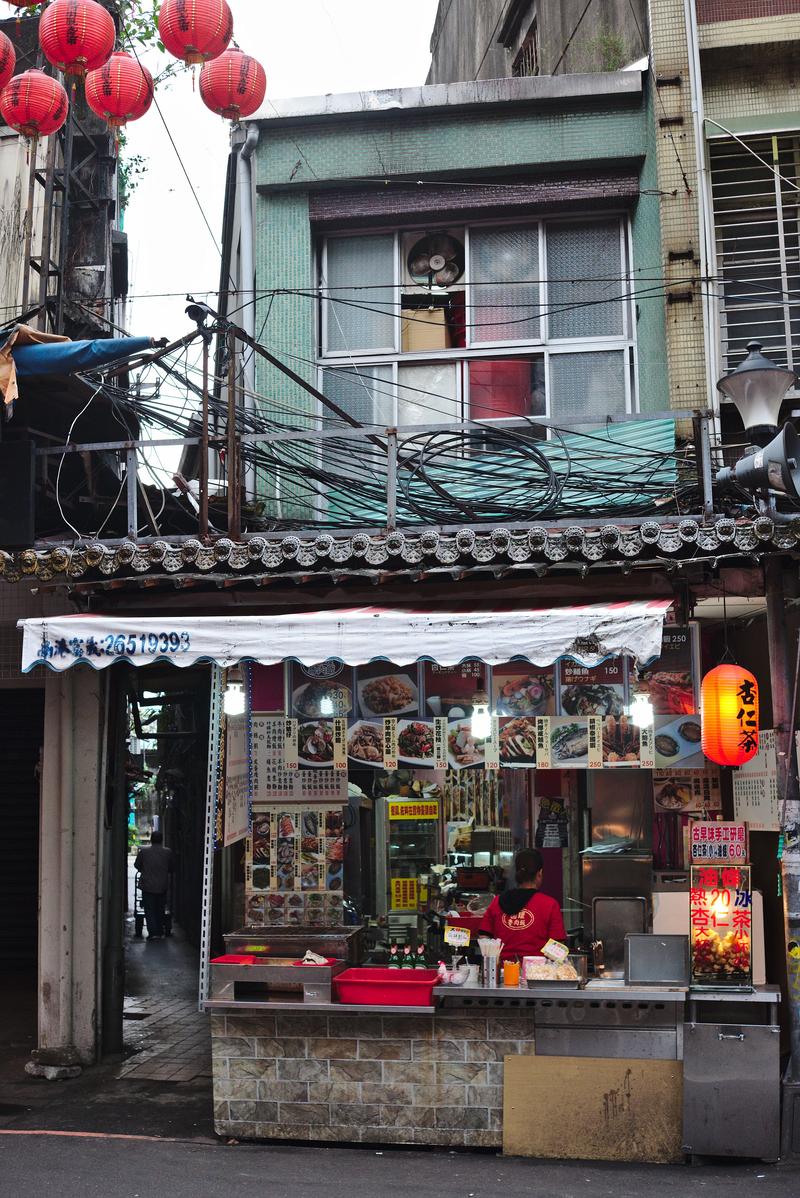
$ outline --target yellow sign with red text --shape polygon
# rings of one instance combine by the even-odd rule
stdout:
[[[436,820],[439,816],[439,804],[437,800],[410,800],[398,799],[388,801],[388,819],[393,820]]]

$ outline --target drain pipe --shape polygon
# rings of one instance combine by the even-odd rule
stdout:
[[[260,132],[258,124],[248,124],[246,138],[240,149],[237,161],[237,191],[239,202],[240,234],[239,249],[239,285],[241,326],[255,340],[256,326],[255,297],[255,240],[252,169],[252,157],[258,144]],[[256,369],[254,352],[250,350],[242,355],[243,364],[242,375],[244,411],[252,415],[256,415],[256,401],[254,397]],[[256,498],[256,474],[254,465],[248,465],[244,477],[245,491],[248,498]]]

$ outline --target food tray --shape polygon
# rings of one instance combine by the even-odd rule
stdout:
[[[338,1002],[347,1004],[414,1006],[426,1007],[432,1005],[432,991],[438,980],[438,971],[432,969],[408,971],[391,970],[385,967],[358,967],[345,970],[333,980],[334,993]]]

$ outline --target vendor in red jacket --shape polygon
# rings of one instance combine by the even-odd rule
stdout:
[[[502,959],[521,958],[528,955],[540,955],[543,947],[550,939],[566,942],[567,937],[559,904],[551,897],[540,892],[543,879],[543,858],[538,849],[524,849],[517,854],[514,867],[517,886],[493,898],[482,919],[477,935],[498,939],[503,942]]]

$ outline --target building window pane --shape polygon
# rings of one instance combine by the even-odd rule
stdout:
[[[400,366],[398,370],[398,422],[399,426],[425,424],[433,424],[460,420],[460,404],[458,396],[457,364],[440,364]]]
[[[549,334],[551,338],[574,338],[624,335],[624,315],[622,297],[624,289],[619,220],[615,220],[547,226],[546,235],[547,254]]]
[[[395,405],[391,365],[373,365],[324,371],[323,393],[360,424],[393,426],[395,422]],[[371,473],[385,471],[385,457],[373,443],[365,438],[348,438],[335,450],[336,468],[349,477],[366,468]],[[337,419],[331,411],[323,411],[325,420]],[[327,465],[331,465],[329,452]]]
[[[545,416],[546,408],[543,363],[542,359],[515,358],[505,360],[475,359],[469,363],[469,411],[471,419],[481,420],[526,416]]]
[[[553,354],[550,358],[550,415],[554,421],[586,417],[588,424],[602,424],[607,415],[625,414],[626,410],[625,357],[624,352],[599,352],[597,353]]]
[[[394,236],[388,234],[330,239],[327,243],[327,273],[323,278],[326,338],[325,351],[329,353],[360,353],[366,351],[390,351],[395,349],[397,324],[394,295]]]
[[[470,260],[471,304],[468,315],[469,334],[471,343],[505,341],[536,340],[540,339],[538,231],[536,227],[528,229],[471,229],[470,234]]]

